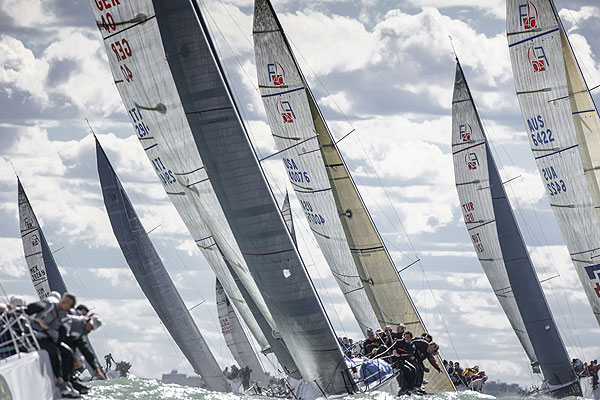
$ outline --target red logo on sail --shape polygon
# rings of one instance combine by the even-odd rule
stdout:
[[[523,30],[528,30],[536,28],[537,26],[538,11],[533,2],[528,1],[526,4],[519,5],[519,17],[520,25],[525,29]]]
[[[594,265],[585,267],[585,270],[590,280],[595,280],[600,279],[598,275],[600,271],[600,264],[599,264]],[[594,290],[595,290],[597,296],[600,298],[600,284],[597,282],[595,282],[595,286]]]
[[[285,84],[285,71],[283,67],[279,63],[275,62],[275,63],[267,65],[268,74],[270,83],[271,81],[274,86],[281,86]]]
[[[284,123],[293,123],[296,118],[296,117],[292,108],[291,104],[287,101],[279,101],[276,105],[278,111],[282,117]]]
[[[467,142],[471,140],[472,130],[471,126],[468,124],[464,124],[459,126],[459,131],[461,139],[463,142]]]
[[[476,153],[472,152],[467,154],[466,153],[465,160],[466,162],[469,170],[475,170],[479,167],[479,162]]]
[[[24,223],[27,229],[33,228],[33,222],[29,217],[25,217],[24,219]]]
[[[37,236],[38,235],[32,235],[31,240],[31,241],[32,246],[37,246],[39,244],[39,240]]]
[[[115,201],[117,198],[116,194],[112,193],[111,194],[110,192],[109,197],[111,201]]]
[[[532,66],[535,72],[541,72],[545,71],[547,66],[549,66],[548,60],[545,54],[544,48],[541,46],[535,47],[531,46],[528,51],[528,59]]]

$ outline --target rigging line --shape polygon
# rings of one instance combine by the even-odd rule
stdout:
[[[198,1],[212,21],[212,24],[206,19],[207,25],[213,32],[215,30],[211,25],[215,25],[227,47],[234,57],[238,65],[255,90],[255,93],[259,93],[258,87],[250,77],[246,70],[243,66],[222,32],[207,7],[202,0]],[[263,158],[259,148],[253,145],[253,143],[258,143],[256,136],[252,128],[250,123],[243,123],[243,121],[250,121],[246,114],[244,107],[237,107],[242,123],[247,131],[249,137],[253,148],[256,153],[258,158]],[[231,89],[231,93],[234,103],[238,104],[242,104],[241,99],[236,89],[236,85],[230,85]],[[226,63],[222,63],[223,71],[226,76],[224,77],[230,82],[235,82],[228,68]],[[223,52],[215,41],[215,50],[220,59],[224,60]],[[271,139],[271,143],[273,143],[273,139]]]
[[[246,70],[243,66],[236,53],[234,52],[222,31],[207,7],[202,0],[197,1],[203,6],[206,12],[210,17],[214,25],[219,32],[223,40],[236,60],[242,71],[246,76],[251,83],[256,93],[259,89],[257,84],[251,79]],[[220,58],[223,59],[225,58]]]
[[[281,150],[259,159],[259,162],[262,162],[274,156],[289,150],[297,146],[307,142],[318,137],[318,134],[317,134],[301,141]]]
[[[582,36],[586,39],[586,42],[588,42],[590,47],[593,47],[590,45],[592,44],[587,41],[587,36],[586,32],[579,23],[575,17],[572,12],[568,7],[565,2],[565,0],[562,0],[564,7],[567,11],[571,17],[573,22],[574,22],[578,29],[582,32]],[[584,69],[586,70],[587,76],[591,78],[593,77],[586,65],[582,60],[578,59],[578,63],[583,65]],[[589,89],[590,91],[600,86],[599,84],[592,89]],[[575,54],[575,50],[571,47],[574,54]]]

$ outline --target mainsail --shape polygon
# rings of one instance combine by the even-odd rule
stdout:
[[[507,34],[517,95],[532,150],[553,211],[583,287],[596,318],[600,324],[600,265],[597,260],[600,253],[600,192],[598,188],[598,180],[600,172],[600,146],[598,135],[600,131],[600,119],[552,0],[533,0],[527,1],[507,0]]]
[[[40,299],[44,299],[48,297],[51,291],[56,291],[62,295],[67,291],[66,287],[45,237],[40,226],[25,192],[19,179],[17,177],[18,189],[18,202],[20,225],[20,229],[26,261],[28,266],[33,285]]]
[[[347,388],[341,373],[344,368],[343,356],[333,332],[278,210],[230,96],[197,4],[185,0],[169,1],[132,0],[118,3],[90,2],[103,37],[117,87],[146,151],[158,148],[162,156],[160,160],[152,160],[155,169],[159,170],[171,199],[182,198],[185,205],[177,209],[196,241],[202,241],[189,226],[201,219],[209,228],[211,240],[215,241],[273,330],[279,331],[298,367],[283,365],[291,374],[317,384],[325,394],[345,393]],[[276,353],[280,364],[285,361]]]
[[[195,147],[165,55],[151,0],[135,0],[112,4],[89,0],[104,42],[115,83],[140,141],[167,194],[177,210],[201,252],[207,260],[255,338],[263,350],[268,350],[270,333],[276,326],[238,248],[204,170],[202,161],[196,152],[189,151]],[[220,254],[214,249],[213,232],[219,238],[226,253],[234,262],[233,267],[270,327],[267,332],[259,327],[226,267]],[[279,359],[290,359],[288,354],[276,354]],[[298,369],[293,365],[285,365],[290,372]]]
[[[253,34],[259,86],[273,136],[283,159],[291,183],[304,211],[316,239],[361,328],[373,327],[403,323],[413,332],[426,332],[425,327],[362,200],[331,134],[321,114],[310,89],[296,61],[271,4],[268,0],[255,0],[255,7]],[[442,375],[435,372],[426,374],[428,392],[432,393],[455,390],[445,371]]]
[[[532,363],[539,362],[542,371],[551,386],[561,386],[575,382],[577,378],[547,303],[517,224],[484,133],[479,117],[461,67],[457,60],[453,105],[452,145],[457,189],[465,223],[481,264],[500,303]]]
[[[209,389],[216,391],[229,392],[231,388],[181,297],[164,266],[110,163],[98,141],[96,139],[96,150],[98,169],[105,204],[112,228],[130,268],[148,300],[175,342],[195,370],[205,381]]]
[[[266,387],[269,382],[264,370],[247,337],[230,301],[218,279],[216,281],[216,300],[218,316],[222,333],[224,337],[226,344],[240,368],[249,367],[252,372],[250,378],[252,382],[256,382],[262,387]]]

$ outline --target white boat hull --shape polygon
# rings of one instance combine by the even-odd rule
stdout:
[[[56,399],[54,392],[55,385],[54,384],[55,379],[51,367],[50,359],[46,351],[40,351],[36,352],[22,353],[0,360],[0,398],[8,398],[14,400],[30,400],[34,399],[45,400],[52,400]]]

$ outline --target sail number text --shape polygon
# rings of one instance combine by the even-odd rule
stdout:
[[[288,174],[291,181],[297,183],[310,183],[311,181],[309,174],[305,171],[300,171],[297,165],[293,159],[284,157],[283,159],[285,166],[288,171]]]
[[[41,270],[37,267],[39,266],[33,266],[30,270],[31,277],[33,282],[44,279],[46,278],[46,274],[45,270]]]
[[[553,136],[553,132],[547,127],[542,116],[538,115],[537,117],[531,118],[527,120],[527,122],[532,140],[533,143],[536,147],[540,145],[548,144],[555,141]]]
[[[139,138],[143,138],[150,134],[150,131],[146,124],[142,121],[142,116],[138,109],[134,107],[134,108],[127,110],[132,120],[134,127]]]
[[[552,166],[542,168],[542,173],[543,177],[546,182],[546,185],[549,192],[550,196],[554,196],[562,193],[567,192],[567,186],[563,179],[561,179],[556,172],[555,168]]]
[[[300,200],[300,202],[307,218],[311,223],[318,225],[323,225],[325,224],[325,220],[323,216],[321,214],[314,212],[313,208],[310,202],[305,200]]]
[[[471,223],[475,222],[475,218],[473,214],[474,208],[472,201],[467,203],[463,204],[462,205],[465,223]]]

